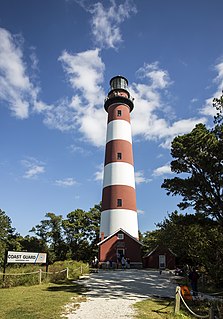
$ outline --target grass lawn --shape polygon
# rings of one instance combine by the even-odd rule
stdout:
[[[149,299],[144,301],[138,302],[133,306],[136,310],[136,314],[135,318],[138,319],[184,319],[195,318],[186,314],[181,312],[177,315],[174,314],[174,300],[154,299]]]
[[[61,314],[65,311],[64,305],[72,301],[74,308],[77,307],[77,303],[86,299],[80,296],[81,290],[82,288],[77,284],[71,283],[67,283],[55,284],[49,283],[51,284],[44,284],[33,286],[22,286],[6,289],[0,289],[0,319],[57,319],[61,318]]]

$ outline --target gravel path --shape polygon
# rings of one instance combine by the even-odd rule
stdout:
[[[79,308],[74,313],[71,309],[69,314],[64,317],[70,319],[96,319],[133,318],[134,312],[132,305],[138,301],[154,296],[170,297],[174,297],[176,285],[171,282],[172,277],[169,273],[164,272],[160,275],[158,271],[139,270],[131,269],[132,270],[103,271],[99,271],[99,273],[91,274],[89,278],[83,281],[82,284],[86,286],[88,290],[85,294],[87,301],[81,303]],[[72,308],[72,304],[70,304],[70,308]],[[69,304],[67,306],[69,310]]]

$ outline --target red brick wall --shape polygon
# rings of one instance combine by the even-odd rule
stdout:
[[[143,258],[143,264],[145,268],[154,268],[158,269],[159,267],[159,255],[165,255],[166,257],[166,268],[170,269],[174,269],[176,267],[175,260],[175,255],[171,253],[168,249],[162,248],[158,248],[149,256],[147,256]]]
[[[99,261],[101,262],[105,262],[112,259],[113,263],[117,261],[117,249],[122,247],[125,251],[125,258],[129,258],[131,263],[132,262],[142,262],[141,255],[141,245],[130,237],[125,234],[124,233],[124,238],[123,240],[119,240],[117,236],[118,235],[115,235],[110,238],[99,246]]]

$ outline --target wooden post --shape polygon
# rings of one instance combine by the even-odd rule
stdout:
[[[48,257],[48,253],[46,256],[46,277],[48,277],[48,270],[49,266]]]
[[[66,278],[69,279],[69,268],[67,266],[66,271]]]
[[[4,262],[3,267],[3,283],[5,280],[5,275],[7,263],[8,250],[5,250]]]
[[[81,276],[83,273],[82,264],[81,267]]]
[[[180,294],[180,288],[181,290],[180,286],[177,286],[176,288],[175,303],[175,314],[179,313],[180,309],[180,297],[181,299]]]
[[[209,319],[214,319],[214,309],[212,304],[209,309]]]
[[[39,284],[41,284],[41,277],[42,273],[41,275],[41,269],[39,269]]]

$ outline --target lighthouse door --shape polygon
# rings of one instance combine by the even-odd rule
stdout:
[[[166,267],[166,256],[164,255],[159,255],[159,268],[161,269],[165,269]]]

